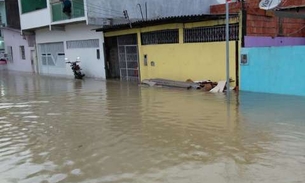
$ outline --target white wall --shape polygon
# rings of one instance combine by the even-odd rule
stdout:
[[[7,52],[7,46],[12,46],[13,50],[13,62],[9,62],[8,60],[7,69],[9,70],[20,71],[29,72],[33,72],[32,66],[31,63],[31,56],[30,54],[31,50],[34,50],[34,48],[28,47],[28,43],[26,39],[23,38],[23,36],[21,36],[20,31],[16,30],[2,29],[3,37],[4,35],[5,49],[6,54]],[[25,60],[21,59],[20,46],[24,46],[25,48],[25,55],[26,59]]]
[[[80,66],[82,67],[83,71],[88,77],[101,78],[105,79],[104,58],[103,46],[104,40],[101,34],[91,30],[98,27],[86,26],[84,22],[79,24],[73,24],[65,26],[65,31],[51,31],[47,28],[41,29],[36,30],[36,44],[56,42],[64,42],[65,48],[65,56],[71,60],[76,60],[77,57],[81,57],[81,61]],[[93,48],[71,49],[66,49],[66,41],[75,40],[86,40],[88,39],[99,39],[99,43],[100,48]],[[72,76],[73,74],[71,70],[69,65],[67,63],[66,68],[66,72],[59,75],[67,75]],[[100,49],[100,59],[97,59],[96,54],[96,49]],[[40,60],[39,54],[38,57]],[[54,73],[58,75],[58,73]]]
[[[30,29],[38,27],[42,27],[47,26],[51,23],[50,11],[47,7],[46,9],[43,9],[27,13],[22,14],[20,15],[21,29],[23,30]]]

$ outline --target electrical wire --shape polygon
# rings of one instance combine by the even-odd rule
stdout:
[[[123,11],[123,10],[121,11],[110,8],[100,7],[100,5],[92,4],[94,3],[88,3],[88,1],[85,5],[85,3],[78,2],[76,1],[73,3],[78,4],[84,6],[93,8],[103,11],[108,11],[118,13],[122,13]]]
[[[96,10],[88,9],[87,7],[87,12],[91,13],[95,13],[99,15],[108,16],[108,18],[115,16],[122,17],[123,17],[123,14],[115,14],[104,12],[103,12]],[[81,10],[85,11],[85,10],[83,7]]]
[[[100,8],[95,6],[90,6],[82,4],[84,3],[73,2],[76,4],[81,5],[81,9],[80,7],[81,10],[85,10],[85,6],[87,8],[87,12],[91,12],[103,15],[110,16],[115,16],[113,15],[123,17],[123,12],[119,13],[113,12],[108,12]]]

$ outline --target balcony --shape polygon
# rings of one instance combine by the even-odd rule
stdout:
[[[38,10],[44,9],[47,8],[47,1],[45,0],[21,0],[21,8],[22,14],[35,11]]]
[[[51,3],[52,15],[52,20],[53,22],[65,20],[69,19],[69,17],[65,14],[62,12],[63,8],[63,6],[62,2],[57,2],[52,4]],[[71,19],[76,18],[83,17],[85,16],[84,9],[84,0],[71,0],[72,6],[71,11],[72,9],[71,18]]]

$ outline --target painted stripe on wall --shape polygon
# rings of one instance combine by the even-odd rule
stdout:
[[[268,37],[249,36],[245,36],[245,46],[246,48],[251,47],[261,47],[280,46],[290,46],[305,45],[305,38],[297,37],[274,37],[276,38]]]

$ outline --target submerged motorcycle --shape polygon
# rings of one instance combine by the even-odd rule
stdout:
[[[65,58],[66,63],[69,63],[72,70],[74,74],[75,79],[84,79],[82,78],[86,75],[82,73],[81,70],[82,70],[79,65],[78,63],[80,62],[80,57],[77,57],[77,60],[72,62],[67,60],[69,59],[67,58]]]

